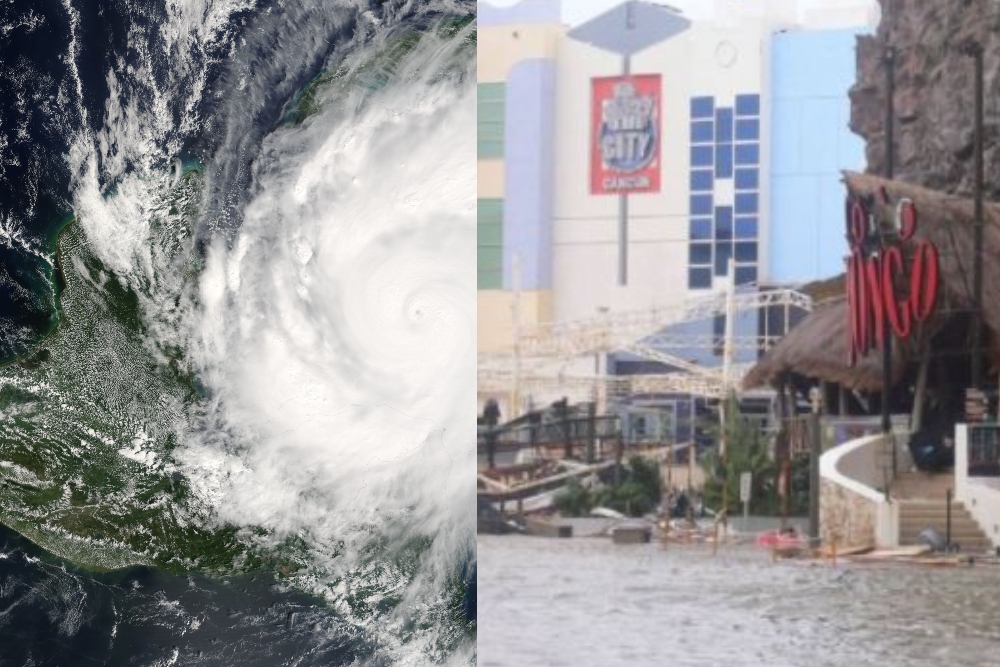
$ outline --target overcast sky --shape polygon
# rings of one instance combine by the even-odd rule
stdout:
[[[621,3],[624,0],[562,0],[562,15],[565,22],[573,27]],[[688,17],[697,19],[711,16],[714,3],[710,0],[653,0],[667,4],[682,10]],[[841,5],[845,4],[845,0],[805,0],[805,6]],[[516,4],[521,0],[478,0],[496,6],[510,6]],[[873,5],[875,0],[869,0]]]
[[[623,0],[562,0],[562,11],[563,19],[570,25],[576,25],[589,19],[616,5],[620,4]],[[668,4],[682,10],[687,16],[698,17],[703,15],[706,9],[710,9],[712,3],[705,0],[669,0],[662,4]],[[516,4],[521,0],[488,0],[488,4],[496,6],[510,6]]]

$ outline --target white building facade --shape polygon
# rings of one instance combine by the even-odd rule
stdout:
[[[508,349],[515,329],[667,306],[724,288],[731,263],[741,289],[806,282],[840,272],[846,248],[843,238],[843,198],[838,171],[864,168],[863,143],[847,129],[856,35],[871,30],[879,19],[872,2],[863,0],[718,0],[701,5],[691,16],[644,2],[625,3],[571,30],[563,25],[558,0],[526,0],[510,8],[479,5],[480,116],[480,247],[479,338],[481,352]],[[624,51],[636,51],[628,57],[629,75],[657,82],[650,106],[639,105],[635,123],[656,141],[655,155],[641,155],[648,190],[627,195],[627,276],[623,285],[619,271],[621,195],[595,192],[593,172],[604,134],[615,131],[593,110],[600,79],[623,75]],[[625,354],[610,359],[608,372],[640,372],[646,364]],[[719,355],[717,349],[687,350],[684,357],[704,359]],[[710,321],[692,326],[718,330],[719,323]],[[642,114],[650,110],[656,119],[648,126]],[[641,147],[651,138],[630,134]]]

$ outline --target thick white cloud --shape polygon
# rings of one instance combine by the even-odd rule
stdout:
[[[443,580],[475,546],[475,443],[476,101],[474,49],[457,58],[454,45],[428,35],[400,66],[394,79],[374,92],[356,87],[319,95],[324,109],[301,125],[279,128],[267,136],[254,162],[253,195],[244,203],[242,223],[233,237],[212,242],[192,291],[189,251],[165,250],[183,230],[161,230],[152,223],[177,175],[154,166],[171,163],[171,153],[150,156],[160,129],[156,106],[146,113],[115,97],[107,103],[107,129],[96,139],[81,133],[68,159],[75,174],[74,202],[93,251],[122,279],[138,290],[153,348],[166,342],[182,346],[210,397],[196,429],[186,431],[172,458],[202,505],[223,522],[267,527],[275,538],[302,536],[312,553],[319,591],[334,577],[363,563],[360,554],[373,538],[433,537],[414,596],[440,594]],[[383,45],[377,34],[350,62],[362,62]],[[141,170],[121,176],[123,160],[134,164],[133,154],[143,155]],[[117,178],[114,195],[101,192],[103,180]],[[202,78],[191,95],[202,96]]]

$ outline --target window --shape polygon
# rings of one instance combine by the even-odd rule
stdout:
[[[755,141],[759,140],[759,120],[756,118],[742,118],[737,120],[735,128],[736,132],[736,139],[739,141]]]
[[[711,119],[714,106],[714,98],[709,96],[693,97],[690,104],[691,119],[706,118]]]
[[[690,213],[695,216],[712,214],[712,195],[691,195],[690,200]]]
[[[714,137],[713,124],[711,121],[695,121],[691,123],[691,139],[692,143],[711,143]]]
[[[727,241],[733,238],[733,209],[730,207],[717,207],[715,215],[715,236],[716,240],[722,240]]]
[[[737,217],[735,221],[735,228],[736,238],[741,239],[756,239],[758,236],[758,226],[757,217]]]
[[[726,316],[723,314],[713,316],[713,354],[716,356],[721,356],[724,354],[726,327]]]
[[[737,144],[735,151],[735,161],[736,165],[756,165],[759,161],[759,148],[757,144]]]
[[[712,285],[712,271],[710,267],[691,267],[689,270],[689,289],[710,289]]]
[[[729,143],[717,144],[715,149],[716,157],[716,178],[728,178],[732,177],[733,171],[733,145]]]
[[[690,172],[690,187],[691,191],[711,191],[714,183],[713,172],[709,170],[694,170]]]
[[[758,168],[742,168],[735,171],[735,188],[738,190],[757,190],[759,186]]]
[[[712,261],[712,243],[692,243],[689,247],[689,264],[694,265],[710,265]]]
[[[731,108],[721,108],[716,110],[716,142],[731,142],[733,139],[733,112]]]
[[[759,95],[753,94],[745,94],[743,95],[737,95],[735,100],[736,112],[737,116],[760,116]]]
[[[735,209],[737,214],[753,214],[758,213],[758,196],[756,192],[738,192],[735,196]]]
[[[477,86],[477,120],[478,158],[498,158],[503,156],[504,150],[505,83],[482,83]]]
[[[503,263],[503,199],[477,199],[477,288],[481,290],[502,289]]]
[[[740,284],[756,282],[759,258],[760,162],[760,96],[756,94],[737,94],[732,105],[719,105],[713,96],[690,97],[691,119],[689,189],[690,193],[689,248],[689,289],[711,289],[714,279],[727,276],[730,261],[734,261],[736,281]],[[715,186],[720,179],[732,179],[733,188]]]
[[[696,145],[691,147],[690,154],[691,167],[710,167],[713,163],[713,150],[711,146],[705,145]]]
[[[722,277],[728,275],[728,270],[729,262],[732,257],[732,244],[728,242],[716,243],[715,252],[715,275]]]
[[[754,283],[757,281],[757,266],[742,266],[735,269],[735,281],[737,285],[744,285]]]
[[[755,263],[757,260],[757,242],[740,242],[735,244],[735,258],[738,263]]]
[[[690,240],[712,240],[713,236],[713,222],[711,218],[693,218],[690,223]]]

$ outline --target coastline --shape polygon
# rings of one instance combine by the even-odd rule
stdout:
[[[12,363],[24,363],[39,352],[39,347],[55,330],[62,318],[61,296],[66,286],[59,243],[60,238],[65,230],[76,221],[76,215],[71,213],[57,218],[46,244],[46,250],[53,259],[46,270],[48,285],[52,290],[52,294],[54,309],[49,316],[49,323],[37,339],[31,342],[23,352],[10,357],[0,357],[0,369]]]

